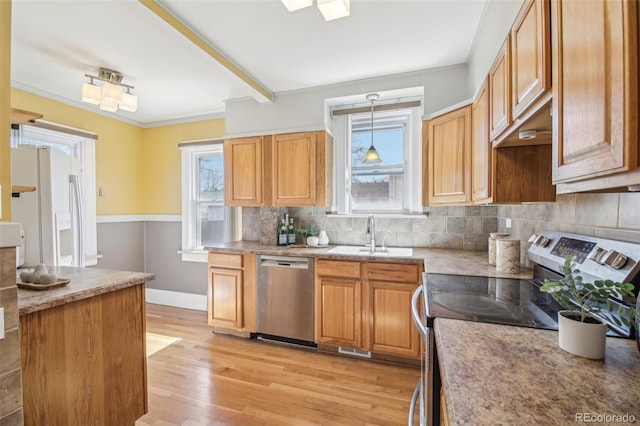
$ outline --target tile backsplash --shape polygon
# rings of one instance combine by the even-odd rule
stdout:
[[[532,233],[547,229],[640,243],[640,193],[576,194],[558,195],[556,202],[493,206],[448,206],[428,207],[423,215],[395,217],[381,215],[376,217],[376,238],[380,243],[386,236],[386,245],[393,246],[446,248],[470,250],[487,250],[487,241],[490,232],[510,232],[512,237],[520,239],[522,263],[527,264],[526,253],[528,246],[527,240]],[[326,208],[309,207],[301,208],[257,208],[243,208],[243,239],[261,241],[265,244],[275,244],[275,234],[278,221],[287,212],[294,218],[296,229],[314,224],[326,231],[331,244],[357,245],[366,243],[366,216],[343,216],[329,214]],[[512,227],[506,228],[507,219],[511,219]]]
[[[394,217],[382,215],[376,216],[376,240],[381,243],[384,238],[387,246],[447,248],[471,250],[487,250],[488,233],[497,231],[497,216],[498,208],[493,206],[430,207],[424,215]],[[320,229],[326,231],[331,244],[357,245],[366,244],[367,215],[344,216],[328,214],[325,208],[310,207],[298,208],[243,208],[243,240],[260,241],[264,244],[275,244],[276,225],[283,214],[287,213],[294,218],[296,229],[314,224]]]

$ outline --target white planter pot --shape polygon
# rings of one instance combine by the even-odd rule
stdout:
[[[317,236],[311,236],[307,237],[307,244],[310,246],[316,246],[319,244],[319,240]]]
[[[593,359],[602,359],[605,355],[607,324],[594,317],[599,322],[598,324],[583,322],[567,317],[576,313],[566,310],[558,311],[558,328],[559,345],[561,349],[578,356]]]

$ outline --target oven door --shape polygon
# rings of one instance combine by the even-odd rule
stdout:
[[[419,426],[431,426],[433,423],[433,411],[432,394],[434,368],[434,334],[432,329],[427,327],[426,324],[424,292],[426,280],[425,282],[414,291],[412,298],[412,315],[413,321],[421,337],[421,377],[414,391],[410,406],[408,421],[408,426],[413,426],[415,417],[416,406],[419,406]]]

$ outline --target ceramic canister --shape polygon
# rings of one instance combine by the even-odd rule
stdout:
[[[496,239],[496,269],[498,272],[509,273],[518,273],[520,270],[520,240],[503,238],[503,239]]]
[[[508,237],[511,234],[507,233],[490,233],[490,236],[488,240],[488,260],[490,265],[496,265],[496,240]]]

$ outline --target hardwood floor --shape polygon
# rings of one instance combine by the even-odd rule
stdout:
[[[147,332],[182,339],[148,357],[148,388],[149,412],[136,422],[136,426],[205,425],[395,425],[406,424],[410,399],[420,373],[418,368],[400,366],[288,347],[265,342],[212,333],[206,322],[205,312],[147,304]]]

